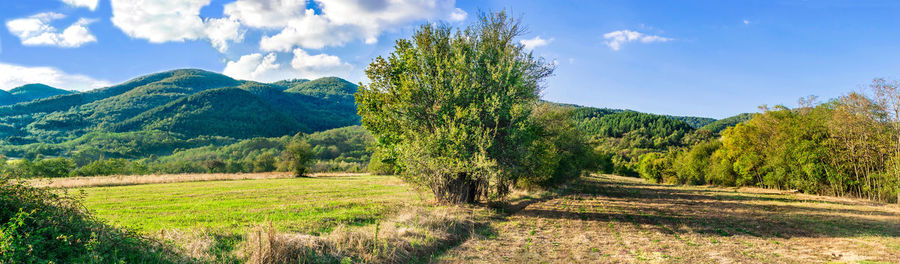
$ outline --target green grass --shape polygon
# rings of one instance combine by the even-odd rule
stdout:
[[[149,232],[166,229],[184,230],[198,228],[223,231],[228,233],[243,234],[250,228],[271,223],[277,230],[310,233],[327,233],[339,224],[362,225],[374,223],[386,214],[405,205],[421,203],[419,195],[397,178],[388,176],[359,176],[351,177],[307,178],[176,183],[109,187],[84,188],[84,204],[99,217],[108,221],[112,224]]]

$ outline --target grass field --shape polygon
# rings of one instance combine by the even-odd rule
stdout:
[[[150,232],[167,229],[183,230],[200,228],[242,234],[249,228],[270,223],[279,231],[313,233],[327,232],[339,224],[358,225],[372,223],[393,209],[422,203],[417,193],[397,178],[384,176],[349,176],[343,177],[300,178],[190,182],[83,188],[85,206],[113,224]]]
[[[742,189],[650,184],[639,179],[605,175],[585,177],[558,191],[517,198],[496,210],[485,207],[452,208],[435,206],[397,178],[384,176],[365,176],[217,181],[83,188],[87,206],[112,223],[145,231],[211,229],[220,234],[237,234],[238,240],[267,246],[264,250],[296,264],[298,258],[283,257],[308,247],[327,248],[337,261],[344,256],[362,256],[352,259],[367,262],[397,262],[420,261],[494,263],[725,263],[897,263],[900,258],[900,207],[861,200],[826,197],[751,188]],[[254,238],[252,228],[271,222],[273,229]],[[225,262],[241,262],[240,257],[230,254]],[[318,240],[305,234],[320,234]]]
[[[883,205],[860,200],[833,198],[755,189],[732,189],[697,186],[673,186],[649,184],[639,179],[611,176],[584,177],[572,187],[552,197],[524,201],[522,206],[491,225],[491,229],[452,250],[443,257],[446,262],[487,263],[669,263],[817,263],[828,262],[851,263],[897,263],[900,259],[900,209],[895,205]]]

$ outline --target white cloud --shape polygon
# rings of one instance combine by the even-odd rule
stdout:
[[[251,80],[265,82],[271,82],[283,79],[288,79],[288,74],[282,69],[280,64],[276,63],[277,55],[273,53],[263,56],[260,52],[243,56],[237,61],[228,61],[225,68],[222,73],[236,79]]]
[[[62,2],[74,7],[84,7],[89,9],[93,12],[95,10],[98,4],[99,0],[62,0]]]
[[[218,50],[223,53],[227,51],[229,41],[239,42],[243,41],[245,31],[240,28],[240,23],[234,20],[222,18],[216,19],[208,19],[204,22],[206,23],[205,34],[213,46]]]
[[[653,35],[647,35],[643,33],[634,31],[626,30],[618,30],[620,31],[615,31],[604,34],[603,37],[607,40],[606,44],[613,50],[619,50],[626,43],[633,42],[637,41],[642,43],[667,42],[674,39]]]
[[[0,89],[8,90],[22,85],[34,83],[41,83],[62,89],[83,91],[91,89],[103,87],[112,85],[109,82],[101,80],[94,79],[85,75],[69,74],[52,67],[29,67],[0,63],[0,72],[4,73],[0,75]]]
[[[96,37],[88,30],[87,26],[95,21],[82,18],[65,29],[60,33],[58,29],[49,24],[52,21],[65,18],[65,15],[52,12],[41,13],[24,18],[9,20],[6,25],[10,32],[20,38],[23,45],[30,46],[55,46],[71,48],[81,46],[87,43],[96,42]]]
[[[263,82],[271,82],[288,79],[301,78],[306,78],[311,79],[326,76],[346,76],[353,68],[350,64],[344,63],[336,56],[324,54],[310,55],[301,49],[296,49],[293,51],[294,57],[290,62],[290,66],[284,65],[278,62],[278,57],[276,53],[269,53],[265,56],[260,53],[256,53],[243,56],[238,61],[229,61],[223,71],[224,74],[237,79],[251,80]]]
[[[347,76],[353,68],[350,64],[344,63],[336,56],[324,54],[310,55],[303,50],[298,48],[293,51],[294,57],[291,62],[292,68],[297,71],[299,77],[312,79],[327,76]]]
[[[301,0],[239,0],[225,6],[224,11],[228,17],[239,21],[249,27],[267,29],[282,29],[279,33],[272,36],[263,36],[259,47],[264,51],[274,51],[287,52],[296,47],[311,49],[319,49],[329,46],[340,46],[351,40],[361,39],[370,44],[377,42],[377,37],[385,31],[417,21],[437,19],[456,21],[464,20],[467,15],[465,11],[455,7],[455,0],[393,0],[389,1],[355,0],[313,0],[321,8],[321,14],[307,7],[308,2]]]
[[[205,27],[203,21],[199,16],[201,8],[209,4],[210,0],[176,0],[172,1],[152,0],[111,0],[113,14],[112,21],[114,25],[118,27],[131,37],[146,39],[154,43],[191,40],[199,39],[205,35]]]
[[[238,0],[238,1],[224,5],[224,13],[229,17],[235,19],[247,26],[257,28],[280,28],[288,25],[288,23],[292,18],[304,16],[307,4],[306,0]]]
[[[210,3],[210,0],[112,0],[113,15],[112,20],[113,24],[131,37],[145,39],[153,43],[180,42],[190,40],[209,39],[213,46],[223,53],[228,47],[227,41],[239,42],[243,40],[243,33],[238,22],[228,19],[209,19],[203,20],[199,15],[202,8]]]
[[[260,42],[260,49],[264,51],[274,51],[287,52],[292,50],[296,46],[312,49],[319,49],[329,46],[339,46],[355,38],[360,35],[359,29],[351,26],[336,25],[323,16],[314,14],[314,10],[306,10],[305,15],[299,17],[288,21],[287,26],[279,33],[273,36],[264,36]]]
[[[544,39],[539,36],[534,37],[536,38],[520,40],[520,42],[524,47],[524,48],[528,50],[532,50],[538,47],[546,46],[547,45],[554,40],[553,39],[553,38],[548,39]]]
[[[750,21],[745,19],[744,21],[743,19],[743,24],[748,25],[752,22]]]

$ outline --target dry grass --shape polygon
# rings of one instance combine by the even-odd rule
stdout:
[[[262,227],[250,233],[244,246],[248,263],[262,264],[275,263],[412,263],[428,262],[437,254],[458,244],[469,238],[479,225],[477,219],[484,219],[485,211],[481,209],[454,207],[444,207],[429,209],[419,207],[408,209],[393,217],[374,225],[359,227],[340,226],[330,233],[322,236],[314,236],[302,234],[277,233],[273,227]]]
[[[293,178],[293,174],[286,172],[269,172],[267,173],[229,174],[223,173],[195,174],[171,174],[149,175],[123,175],[61,178],[49,178],[33,179],[27,180],[30,185],[37,187],[64,188],[92,187],[117,186],[171,183],[188,182],[211,181],[234,180],[270,179],[285,178]],[[369,174],[361,173],[317,173],[310,176],[313,177],[363,176]]]
[[[493,234],[472,239],[449,251],[440,261],[459,263],[742,263],[792,263],[861,262],[896,263],[900,258],[900,207],[861,200],[815,196],[767,190],[718,188],[702,186],[679,186],[648,184],[638,179],[604,175],[584,178],[555,196],[527,201],[507,217],[492,223]]]

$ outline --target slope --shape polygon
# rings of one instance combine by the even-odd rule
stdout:
[[[244,90],[236,88],[222,88],[202,92],[186,97],[178,99],[167,104],[153,109],[113,126],[113,131],[121,132],[139,130],[160,130],[182,134],[187,137],[210,136],[222,136],[235,138],[270,137],[294,134],[306,129],[305,127],[259,98]]]
[[[702,130],[706,130],[717,134],[729,127],[732,127],[740,123],[750,120],[755,114],[751,113],[743,113],[734,116],[715,121],[700,128]]]

